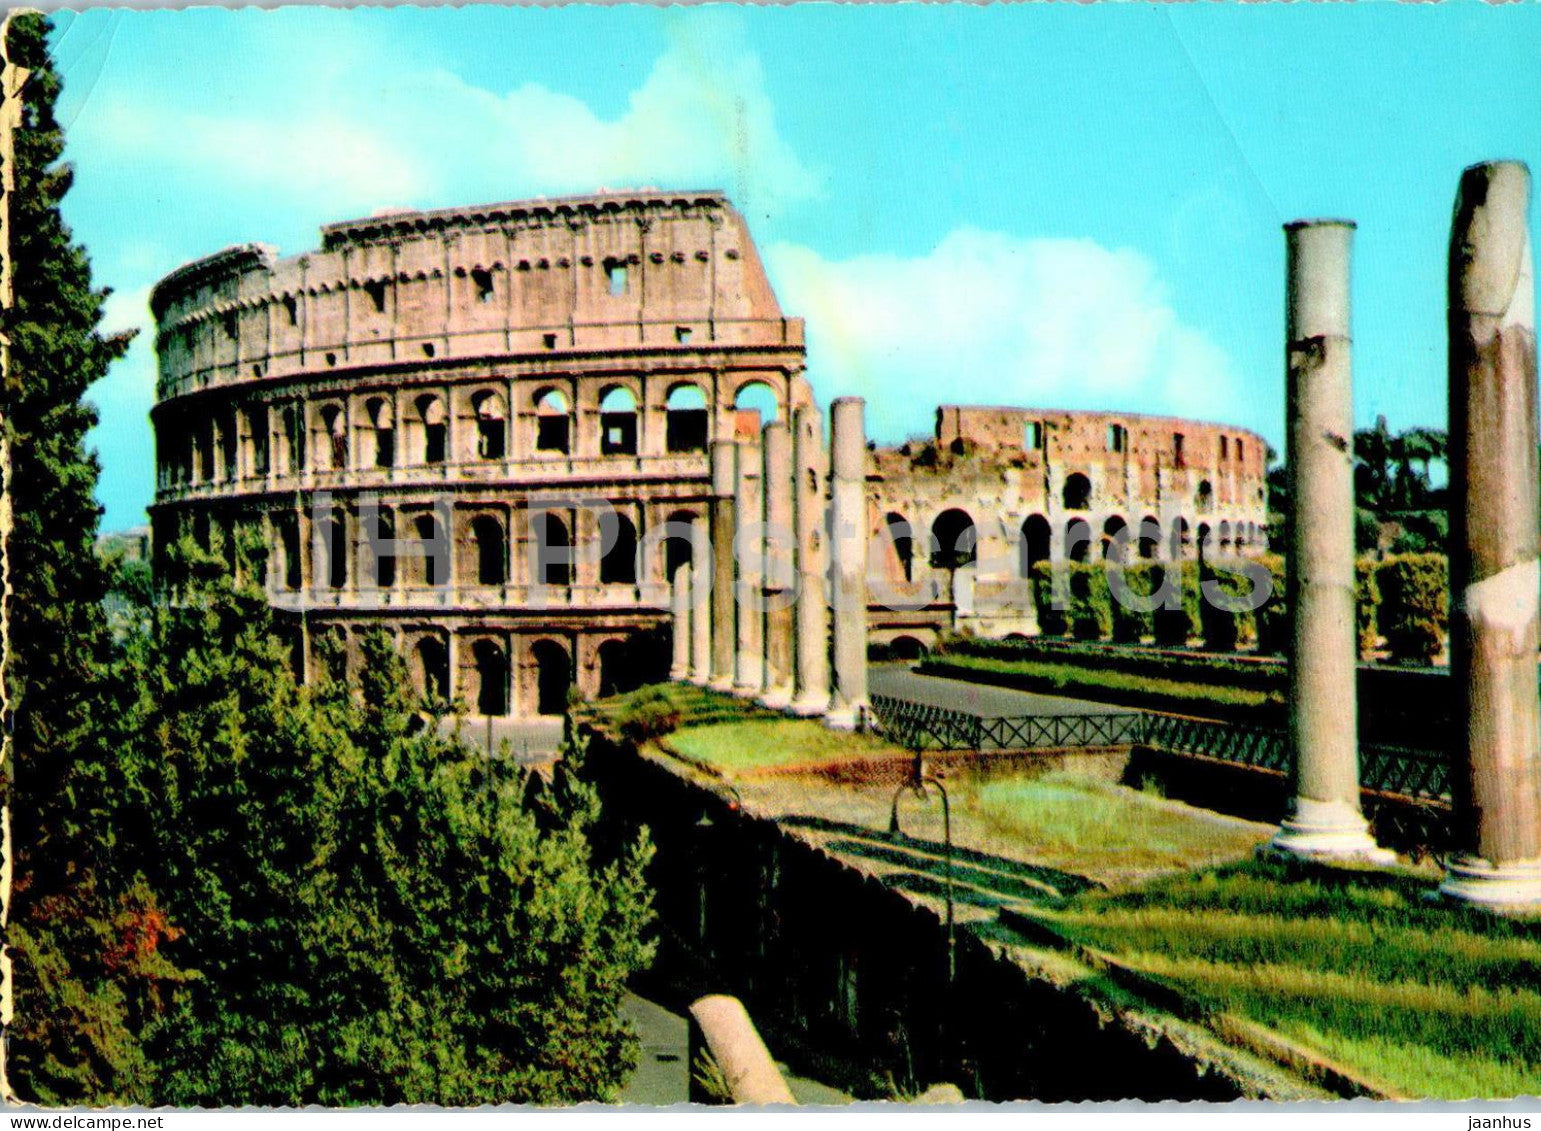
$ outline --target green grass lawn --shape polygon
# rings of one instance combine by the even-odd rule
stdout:
[[[955,820],[979,823],[993,841],[1011,843],[1030,851],[1035,861],[1051,867],[1102,874],[1184,868],[1235,860],[1252,852],[1263,838],[1255,827],[1214,818],[1120,786],[1060,772],[1031,778],[1020,776],[963,778],[953,785]]]
[[[888,757],[904,753],[901,749],[870,735],[832,731],[816,720],[775,717],[691,726],[675,732],[664,739],[668,746],[685,756],[728,772],[858,757]]]
[[[1065,937],[1113,955],[1121,962],[1171,985],[1210,1008],[1237,1014],[1321,1050],[1356,1073],[1408,1096],[1450,1099],[1541,1093],[1541,924],[1512,921],[1428,902],[1429,877],[1382,872],[1304,873],[1264,860],[1180,875],[1124,892],[1087,891],[1045,915]]]
[[[1194,682],[1085,667],[1071,662],[1058,662],[1033,659],[1011,660],[950,654],[928,662],[922,669],[945,675],[950,667],[965,677],[973,672],[1015,677],[1013,682],[1027,689],[1083,697],[1136,706],[1198,714],[1215,709],[1231,712],[1281,708],[1284,699],[1281,692]]]

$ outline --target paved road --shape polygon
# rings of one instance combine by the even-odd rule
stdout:
[[[869,692],[904,699],[911,702],[963,711],[987,717],[1012,716],[1050,716],[1128,713],[1131,709],[1091,701],[1029,692],[916,673],[903,664],[882,664],[869,667]]]

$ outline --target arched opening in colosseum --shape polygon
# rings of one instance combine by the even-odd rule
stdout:
[[[389,509],[382,508],[376,513],[370,533],[373,564],[373,581],[376,588],[387,589],[394,586],[396,575],[396,561],[393,543],[395,536],[394,516]]]
[[[1086,562],[1090,556],[1093,538],[1092,529],[1089,522],[1082,518],[1074,518],[1067,523],[1065,529],[1065,557],[1074,562]]]
[[[560,643],[547,639],[535,641],[531,648],[531,654],[536,670],[536,690],[537,694],[536,713],[542,715],[561,715],[566,713],[568,692],[571,681],[571,667],[567,651]]]
[[[369,426],[364,436],[368,449],[364,453],[370,465],[377,468],[389,468],[395,464],[395,439],[393,407],[385,398],[375,397],[366,402],[365,413]]]
[[[1158,555],[1161,536],[1161,529],[1158,520],[1153,516],[1148,515],[1140,520],[1140,524],[1137,534],[1137,544],[1138,556],[1144,560],[1152,560]]]
[[[1126,427],[1117,423],[1112,423],[1107,426],[1106,445],[1107,451],[1111,453],[1125,453],[1128,445],[1128,432]]]
[[[640,685],[637,673],[640,667],[627,642],[619,639],[610,639],[600,644],[596,652],[598,669],[598,696],[602,698],[625,693]]]
[[[1172,524],[1169,536],[1169,555],[1172,560],[1180,560],[1188,555],[1191,548],[1190,525],[1186,519],[1179,516]]]
[[[302,550],[298,518],[294,514],[285,513],[274,517],[278,533],[282,559],[283,583],[285,588],[291,591],[297,591],[303,586],[303,573]]]
[[[200,481],[209,482],[213,480],[215,468],[213,426],[212,421],[206,420],[199,423],[196,436],[197,456],[197,473]]]
[[[412,582],[417,585],[432,586],[443,584],[448,578],[448,547],[443,527],[434,514],[422,514],[413,519],[413,529],[416,543],[412,556]]]
[[[954,570],[972,563],[976,560],[978,534],[974,521],[966,511],[956,508],[952,508],[942,512],[934,521],[931,528],[931,565],[936,569]]]
[[[270,449],[268,411],[266,405],[256,405],[246,409],[247,425],[250,438],[251,466],[252,475],[265,476],[269,471]]]
[[[328,404],[320,409],[322,457],[326,466],[333,469],[342,469],[348,466],[348,456],[345,414],[340,406]]]
[[[420,640],[414,649],[413,676],[414,684],[420,695],[429,700],[447,700],[449,693],[449,659],[447,645],[441,637],[427,636]]]
[[[501,586],[508,581],[508,558],[507,539],[504,525],[498,518],[488,515],[475,517],[471,524],[471,535],[476,563],[476,579],[480,586]]]
[[[1205,478],[1198,485],[1196,495],[1196,505],[1200,512],[1207,512],[1213,505],[1213,488],[1211,482]]]
[[[1101,547],[1103,559],[1124,562],[1127,554],[1127,537],[1122,545],[1119,540],[1121,535],[1125,534],[1127,524],[1121,516],[1113,515],[1106,519],[1103,526]]]
[[[223,477],[226,482],[234,481],[237,477],[238,438],[235,412],[227,410],[219,416],[219,443]]]
[[[557,389],[547,389],[538,393],[535,398],[536,418],[535,447],[537,451],[569,453],[571,425],[567,398]]]
[[[913,568],[914,542],[912,529],[907,519],[901,513],[891,512],[886,515],[885,522],[886,533],[891,544],[898,574],[906,582],[913,582]]]
[[[320,539],[326,560],[326,573],[328,587],[335,590],[343,589],[347,585],[348,565],[347,528],[345,514],[340,510],[333,510],[321,522]]]
[[[1092,485],[1086,474],[1074,473],[1066,478],[1062,491],[1062,501],[1064,509],[1074,511],[1084,511],[1091,509]]]
[[[603,393],[600,403],[600,450],[602,455],[633,455],[637,453],[638,419],[636,399],[629,387],[617,385],[609,388]]]
[[[473,395],[471,402],[476,432],[476,453],[482,460],[500,460],[505,458],[507,450],[507,414],[503,398],[495,391],[485,390]]]
[[[301,472],[306,468],[306,443],[304,422],[300,407],[291,403],[284,408],[282,416],[283,425],[284,463],[283,472],[290,474]]]
[[[890,646],[891,655],[896,659],[907,661],[917,660],[925,656],[928,650],[922,642],[914,636],[906,635],[900,635],[893,639]]]
[[[532,517],[532,525],[536,543],[537,565],[536,575],[539,583],[551,586],[567,586],[572,584],[572,546],[568,526],[560,516],[550,511],[538,511]]]
[[[698,517],[690,511],[674,511],[666,517],[665,535],[662,540],[664,559],[664,576],[671,581],[677,569],[693,562],[693,539],[699,534],[694,525]]]
[[[1033,568],[1037,563],[1049,561],[1051,556],[1051,527],[1049,521],[1042,515],[1035,514],[1027,517],[1021,525],[1020,556],[1020,572],[1022,577],[1031,578]]]
[[[446,461],[447,449],[447,421],[443,401],[436,394],[425,394],[415,400],[417,441],[416,461],[425,464],[440,464]]]
[[[761,381],[751,381],[739,387],[734,397],[734,408],[742,429],[753,429],[756,433],[765,424],[777,420],[780,415],[780,400],[773,387]]]
[[[637,562],[638,532],[631,518],[617,512],[609,512],[602,519],[607,529],[601,532],[602,545],[607,547],[600,562],[600,580],[602,584],[616,584],[635,585],[637,580]]]
[[[1213,533],[1209,523],[1200,523],[1197,532],[1197,550],[1199,559],[1204,560],[1211,556],[1213,551],[1212,539]]]
[[[708,442],[709,420],[705,394],[699,386],[692,383],[681,383],[669,388],[666,405],[666,449],[670,452],[705,451]]]
[[[1218,528],[1218,551],[1222,556],[1230,553],[1232,549],[1232,530],[1230,522],[1222,519]]]
[[[499,642],[489,639],[479,639],[472,644],[472,659],[476,683],[475,698],[477,713],[486,716],[502,716],[508,714],[509,702],[510,666],[507,651]]]

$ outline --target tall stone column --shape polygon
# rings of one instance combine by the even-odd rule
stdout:
[[[685,679],[690,671],[690,658],[692,637],[691,608],[691,568],[687,563],[677,567],[671,580],[671,596],[672,648],[669,678],[676,681]]]
[[[1306,858],[1388,858],[1392,855],[1376,847],[1361,811],[1358,773],[1356,687],[1357,661],[1354,542],[1352,373],[1350,319],[1350,262],[1354,223],[1326,220],[1286,224],[1287,461],[1292,514],[1288,537],[1289,681],[1289,738],[1294,791],[1293,809],[1270,844],[1275,853]]]
[[[867,677],[867,580],[868,523],[866,489],[866,448],[863,398],[847,397],[834,400],[831,415],[831,496],[830,515],[831,579],[833,598],[833,693],[826,721],[836,729],[854,729],[861,725],[868,706]]]
[[[1453,899],[1498,908],[1541,908],[1541,712],[1537,698],[1538,576],[1537,362],[1534,317],[1534,280],[1527,220],[1530,190],[1528,169],[1518,161],[1475,165],[1464,172],[1456,201],[1449,255],[1449,461],[1450,473],[1451,671],[1464,728],[1453,780],[1457,857],[1448,863],[1441,893]]]
[[[729,439],[713,440],[711,450],[712,490],[711,543],[711,658],[709,686],[715,690],[730,691],[734,682],[736,643],[734,542],[736,535],[736,441]]]
[[[763,538],[760,531],[762,499],[760,442],[757,438],[739,442],[736,449],[735,507],[738,518],[734,559],[737,582],[735,600],[737,615],[734,690],[741,695],[758,696],[763,688],[764,670],[763,643],[763,600],[761,573],[763,550]]]
[[[793,502],[794,474],[791,430],[786,422],[777,420],[764,426],[762,447],[763,459],[762,490],[766,531],[762,572],[765,604],[764,690],[761,699],[766,706],[779,709],[789,706],[793,695],[794,608],[795,582],[793,571]]]
[[[793,525],[796,536],[795,567],[798,591],[794,612],[794,689],[791,711],[802,716],[822,715],[828,708],[830,698],[829,639],[829,611],[825,587],[827,566],[824,483],[826,462],[821,414],[815,405],[807,405],[797,408],[793,421]]]
[[[690,593],[691,627],[689,681],[705,687],[710,678],[712,647],[712,617],[711,594],[712,570],[711,542],[708,532],[708,520],[702,519],[690,523],[692,553],[688,568],[690,573]]]

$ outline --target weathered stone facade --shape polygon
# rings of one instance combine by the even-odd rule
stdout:
[[[590,696],[668,674],[673,568],[730,534],[729,513],[790,515],[799,537],[795,564],[757,556],[717,577],[693,569],[691,639],[672,666],[820,714],[829,696],[828,591],[752,623],[716,605],[742,585],[777,594],[833,568],[820,511],[829,503],[831,470],[823,426],[804,375],[803,321],[782,314],[744,221],[721,194],[635,192],[382,216],[325,227],[320,251],[282,260],[260,244],[232,248],[174,271],[153,292],[160,366],[155,541],[185,529],[209,545],[216,529],[253,521],[269,546],[267,584],[276,607],[294,616],[301,665],[314,666],[322,634],[341,633],[353,663],[361,631],[382,625],[397,635],[416,681],[462,695],[477,713],[527,715],[560,711],[570,681]],[[1037,558],[1099,555],[1117,526],[1153,519],[1165,534],[1130,551],[1152,557],[1195,552],[1200,539],[1219,554],[1262,547],[1267,448],[1254,433],[1191,421],[1115,414],[949,406],[938,410],[936,440],[866,453],[869,624],[877,641],[907,636],[924,645],[951,627],[998,634],[1037,628],[1022,576]],[[758,415],[741,407],[752,385],[792,432],[762,437]],[[973,564],[931,557],[930,535],[951,551],[968,525],[978,532]],[[789,462],[785,485],[762,464],[762,440]],[[666,523],[694,523],[694,532],[662,538]]]
[[[1118,531],[1128,529],[1128,559],[1243,555],[1265,549],[1267,444],[1255,432],[1179,418],[1112,413],[946,405],[937,409],[935,439],[875,451],[872,460],[872,536],[882,560],[874,587],[913,601],[937,591],[947,599],[935,608],[874,610],[873,639],[886,642],[904,639],[928,647],[939,631],[967,627],[987,635],[1037,632],[1027,580],[1032,564],[1044,560],[1095,560],[1108,554]],[[1142,521],[1151,532],[1159,525],[1160,537],[1140,538]]]
[[[711,498],[710,444],[738,432],[736,403],[749,386],[766,385],[783,415],[812,399],[804,377],[803,323],[782,316],[743,220],[720,194],[635,193],[384,216],[326,227],[320,251],[283,260],[257,244],[230,249],[175,271],[154,289],[161,398],[154,411],[159,479],[153,522],[160,543],[188,521],[197,538],[242,519],[261,523],[271,550],[268,584],[277,608],[303,614],[311,651],[320,631],[340,630],[353,642],[365,626],[383,624],[398,634],[417,681],[455,689],[482,713],[550,713],[562,706],[569,677],[592,695],[645,675],[657,652],[647,635],[668,622],[667,565],[688,554],[688,539],[648,540],[666,521],[703,521]],[[621,522],[604,560],[583,548],[596,543],[598,512],[559,502],[538,518],[547,496],[608,502]],[[370,544],[381,533],[395,538],[400,561]]]

